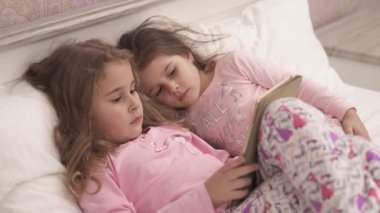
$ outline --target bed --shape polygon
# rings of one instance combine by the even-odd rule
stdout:
[[[96,36],[114,43],[120,34],[126,30],[133,27],[149,16],[159,14],[168,16],[183,22],[189,23],[205,32],[214,33],[227,33],[231,36],[204,48],[205,52],[221,52],[241,48],[251,51],[271,63],[312,78],[330,89],[356,103],[358,112],[368,128],[371,137],[374,143],[380,143],[380,92],[373,91],[344,83],[334,69],[330,66],[327,56],[320,43],[315,36],[310,19],[307,0],[238,0],[234,1],[226,0],[197,0],[191,1],[163,0],[151,5],[128,13],[115,15],[101,22],[95,22],[81,29],[74,27],[67,31],[31,39],[23,39],[0,47],[0,63],[2,67],[0,78],[0,162],[1,169],[0,180],[0,212],[81,212],[73,197],[66,188],[64,177],[65,169],[59,160],[59,156],[52,140],[52,131],[56,118],[52,108],[44,95],[32,88],[26,83],[19,79],[29,63],[40,59],[45,56],[60,42],[72,38],[83,40]],[[180,12],[178,8],[189,8]]]

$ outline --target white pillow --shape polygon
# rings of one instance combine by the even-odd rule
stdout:
[[[263,0],[251,4],[241,12],[237,18],[222,22],[216,23],[204,23],[201,28],[204,32],[216,34],[225,33],[233,35],[229,38],[221,40],[205,48],[207,52],[226,51],[237,49],[245,49],[251,51],[268,62],[287,70],[299,73],[312,79],[341,95],[345,95],[349,94],[349,87],[346,86],[337,73],[330,65],[326,54],[321,44],[314,34],[309,13],[308,0]]]
[[[30,86],[29,84],[23,82],[16,86],[15,94],[0,97],[0,163],[2,171],[0,174],[0,212],[81,212],[74,199],[67,189],[64,179],[65,168],[60,162],[59,155],[53,141],[52,133],[54,124],[56,117],[53,109],[43,94]]]

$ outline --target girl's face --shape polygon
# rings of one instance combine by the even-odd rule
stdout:
[[[143,113],[141,101],[135,89],[136,83],[132,73],[131,66],[126,60],[122,62],[113,62],[106,64],[104,71],[100,77],[94,89],[94,97],[92,103],[92,119],[94,127],[98,132],[101,138],[107,140],[119,143],[125,142],[135,138],[141,134],[142,130]]]
[[[142,70],[139,73],[141,80],[141,88],[148,96],[172,108],[186,108],[192,105],[199,98],[201,91],[201,84],[199,71],[193,63],[194,60],[191,54],[185,55],[161,55],[155,58]]]

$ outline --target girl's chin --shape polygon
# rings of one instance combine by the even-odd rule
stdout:
[[[197,100],[197,99],[189,97],[189,98],[182,103],[182,108],[187,108],[193,105]]]
[[[182,109],[187,108],[191,106],[195,103],[196,103],[197,99],[198,98],[189,95],[188,97],[180,102],[178,102],[176,107],[174,108]]]
[[[124,138],[120,140],[116,140],[120,142],[118,143],[127,143],[125,142],[131,141],[139,137],[142,133],[142,127],[138,128],[134,128],[136,129],[134,131],[130,131],[128,135],[129,136],[123,137]]]
[[[141,125],[138,129],[138,131],[137,129],[135,133],[134,131],[133,138],[131,140],[135,139],[141,135],[142,133],[142,127]]]

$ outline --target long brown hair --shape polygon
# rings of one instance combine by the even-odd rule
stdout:
[[[58,119],[58,123],[54,130],[54,140],[60,154],[61,161],[67,170],[67,177],[69,189],[74,195],[78,196],[85,192],[88,181],[93,181],[97,184],[98,188],[94,193],[98,191],[101,186],[100,182],[96,178],[91,176],[91,170],[95,167],[103,167],[105,156],[116,148],[118,144],[108,141],[97,139],[91,119],[91,107],[94,90],[94,86],[103,72],[104,68],[107,63],[122,61],[129,61],[134,69],[130,55],[127,51],[119,49],[102,41],[94,39],[82,42],[70,42],[63,44],[53,51],[51,55],[36,63],[31,64],[23,76],[24,78],[36,88],[46,93],[56,112]],[[146,130],[151,126],[156,126],[164,124],[182,127],[187,124],[182,120],[174,118],[170,119],[160,114],[156,105],[148,100],[142,99],[144,110],[144,119],[143,126]]]
[[[222,39],[227,36],[223,34],[209,34],[203,33],[195,29],[195,26],[181,24],[165,16],[153,16],[148,18],[133,30],[126,32],[119,38],[118,45],[119,48],[130,50],[133,54],[133,58],[138,70],[142,70],[156,57],[160,55],[186,55],[189,53],[193,54],[195,66],[200,70],[205,70],[208,61],[216,55],[208,55],[202,54],[197,50],[199,46],[207,43]]]

